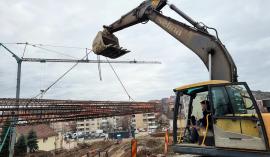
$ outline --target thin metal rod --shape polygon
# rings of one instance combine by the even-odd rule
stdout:
[[[51,62],[58,62],[75,63],[108,63],[107,60],[88,60],[84,59],[82,60],[66,59],[54,59],[38,58],[23,58],[22,61],[25,62],[38,62],[42,63]],[[161,64],[161,62],[157,61],[138,61],[134,60],[128,61],[110,60],[110,63],[119,63],[136,64]]]
[[[209,74],[209,80],[212,80],[212,55],[210,52],[208,55],[208,62],[209,66],[208,64]]]
[[[14,53],[4,45],[1,43],[0,42],[0,46],[1,46],[5,49],[11,54],[12,54],[12,55],[16,60],[17,62],[21,60],[21,58]]]
[[[102,81],[102,77],[101,68],[100,61],[100,57],[101,56],[97,55],[98,65],[98,69],[100,81]]]

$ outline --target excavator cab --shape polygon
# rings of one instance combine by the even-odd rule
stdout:
[[[265,123],[268,123],[270,119],[270,114],[261,114],[251,93],[246,83],[244,82],[231,83],[227,81],[216,80],[213,80],[180,87],[175,89],[174,90],[177,96],[174,111],[174,130],[173,134],[174,140],[173,150],[180,153],[195,154],[214,156],[230,156],[234,157],[242,155],[245,156],[270,156],[269,152],[270,130],[265,127]]]

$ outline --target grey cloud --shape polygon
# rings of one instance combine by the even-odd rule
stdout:
[[[107,25],[138,5],[142,0],[127,1],[123,0],[113,1],[108,0],[102,1],[89,1],[81,0],[77,1],[67,0],[54,1],[50,0],[38,1],[32,0],[28,1],[4,0],[0,3],[1,32],[0,30],[0,42],[31,42],[83,47],[91,47],[91,43],[97,32],[102,29],[102,25]],[[153,23],[149,22],[144,25],[140,24],[117,33],[122,46],[133,51],[118,60],[136,59],[141,60],[160,60],[163,65],[134,65],[114,64],[115,68],[132,97],[138,100],[158,99],[173,94],[172,89],[184,84],[207,80],[208,76],[206,68],[196,55]],[[193,18],[206,24],[217,28],[221,39],[224,43],[236,62],[241,80],[249,83],[252,89],[270,90],[268,73],[270,64],[269,43],[270,34],[268,30],[270,26],[270,16],[265,12],[269,9],[269,1],[250,1],[243,0],[235,1],[231,0],[221,1],[208,0],[204,1],[187,0],[179,1],[169,1],[175,4]],[[66,99],[115,100],[124,100],[128,99],[108,65],[102,64],[103,82],[99,81],[96,63],[86,65],[79,65],[47,93],[43,98]],[[38,64],[28,63],[23,65],[22,84],[22,97],[31,97],[48,86],[73,64]],[[0,68],[0,97],[15,97],[16,64],[13,58],[0,48],[1,57]],[[33,47],[28,47],[26,57],[68,58],[66,56],[57,55]],[[46,47],[80,58],[85,54],[84,50],[69,49]],[[162,13],[184,22],[182,18],[166,7]],[[23,51],[23,46],[17,46],[7,45],[17,54],[21,56]],[[96,56],[91,54],[90,58],[95,60]]]

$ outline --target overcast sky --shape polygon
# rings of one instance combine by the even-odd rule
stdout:
[[[108,25],[141,3],[141,0],[75,0],[24,0],[0,0],[0,41],[5,43],[24,42],[91,48],[91,43],[98,31],[102,30],[102,25]],[[211,0],[171,0],[169,3],[173,3],[190,16],[196,20],[218,29],[220,38],[231,54],[238,68],[239,81],[246,81],[253,90],[270,91],[270,69],[270,30],[270,0],[225,0],[221,1]],[[140,24],[116,33],[122,46],[132,51],[117,60],[128,60],[161,61],[162,65],[150,64],[141,65],[137,64],[113,64],[116,70],[131,96],[135,101],[144,101],[152,99],[159,99],[173,95],[173,88],[189,83],[208,80],[208,74],[206,68],[196,55],[153,23],[149,22],[145,25]],[[128,100],[127,96],[108,65],[102,63],[102,73],[103,81],[99,81],[97,64],[80,64],[49,91],[43,98],[58,99],[108,100]],[[38,94],[40,90],[46,88],[74,64],[57,63],[23,63],[22,74],[21,97],[31,97]],[[0,97],[15,97],[16,75],[16,62],[4,49],[0,47]],[[73,49],[67,48],[45,47],[66,54],[67,56],[54,54],[34,47],[28,46],[24,57],[69,58],[69,55],[79,59],[85,55],[85,49]],[[185,23],[185,21],[167,7],[165,7],[162,13]],[[23,45],[9,45],[5,45],[21,57],[23,53]],[[91,54],[89,59],[96,59],[95,55]]]

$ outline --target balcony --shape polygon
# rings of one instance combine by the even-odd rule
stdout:
[[[153,114],[152,116],[148,116],[147,119],[156,119],[156,118]]]
[[[155,125],[156,123],[156,121],[148,121],[148,125],[149,124]]]
[[[82,126],[78,126],[75,128],[80,129],[84,129],[86,127]]]
[[[156,125],[152,126],[148,126],[149,129],[157,129],[159,127]]]

